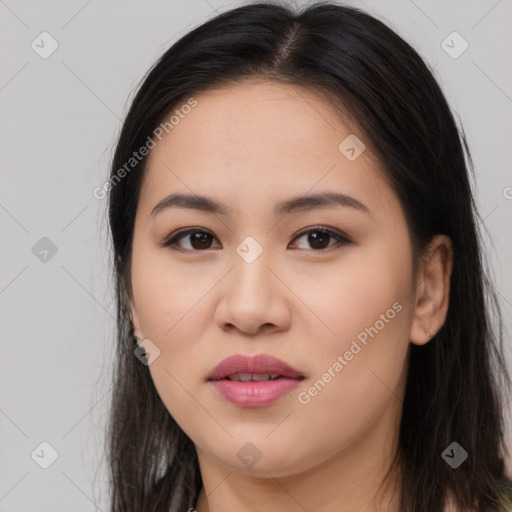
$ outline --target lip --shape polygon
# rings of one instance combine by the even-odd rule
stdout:
[[[276,373],[288,378],[299,378],[304,377],[300,372],[281,360],[270,355],[264,354],[252,355],[236,354],[225,359],[215,367],[208,377],[209,380],[214,380],[223,379],[228,376],[238,373]]]
[[[267,354],[249,355],[236,354],[225,359],[208,375],[207,380],[223,398],[240,407],[264,407],[271,404],[298,386],[305,377],[300,372],[283,361]],[[244,382],[230,380],[226,377],[238,373],[254,373],[258,374],[269,373],[280,374],[278,379],[266,381],[250,381]]]

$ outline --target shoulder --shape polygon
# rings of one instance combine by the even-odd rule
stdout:
[[[508,480],[502,480],[498,482],[498,486],[500,490],[502,499],[502,507],[498,512],[512,512],[512,481]],[[446,509],[445,507],[444,512],[459,512],[459,509],[456,508],[455,503],[452,496],[450,494],[447,501]]]
[[[505,506],[505,512],[512,512],[512,481],[507,480],[503,480],[499,482],[499,486],[501,491]]]

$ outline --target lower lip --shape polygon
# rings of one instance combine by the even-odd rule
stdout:
[[[288,393],[300,384],[301,379],[279,378],[280,379],[258,382],[253,381],[247,382],[234,381],[226,379],[216,380],[209,381],[214,387],[225,399],[234,404],[243,407],[249,407],[254,408],[267,406]]]

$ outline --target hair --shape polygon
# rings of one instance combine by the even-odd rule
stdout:
[[[202,485],[195,445],[174,420],[158,395],[147,366],[134,357],[134,333],[127,300],[132,297],[131,258],[135,216],[147,157],[141,158],[121,180],[119,172],[175,108],[202,91],[242,84],[247,80],[265,80],[306,89],[329,102],[344,122],[351,121],[378,159],[386,179],[401,202],[410,234],[414,270],[435,234],[449,235],[455,250],[448,311],[444,325],[425,346],[410,344],[410,358],[397,449],[390,468],[401,469],[400,510],[422,512],[441,511],[450,495],[460,510],[494,511],[504,504],[501,485],[507,478],[503,456],[508,453],[504,439],[504,391],[511,388],[503,353],[502,321],[499,303],[484,259],[478,215],[469,178],[474,179],[474,169],[463,128],[459,127],[431,70],[412,47],[383,22],[356,8],[323,1],[298,10],[278,3],[260,2],[242,6],[215,16],[180,38],[158,59],[144,77],[125,118],[112,161],[108,201],[117,312],[117,343],[113,377],[113,391],[107,438],[112,512],[184,511],[195,506]],[[467,460],[455,470],[443,460],[442,453],[454,440],[469,453]]]

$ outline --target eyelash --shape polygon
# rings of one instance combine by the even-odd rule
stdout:
[[[292,239],[294,240],[298,239],[310,233],[319,233],[326,234],[333,238],[337,239],[338,243],[331,247],[320,249],[310,249],[314,252],[328,252],[345,245],[350,245],[354,243],[346,236],[323,226],[315,226],[298,234]],[[177,247],[177,243],[188,235],[200,233],[209,235],[215,238],[211,233],[199,228],[189,228],[175,233],[159,244],[161,246],[184,253],[189,252],[202,252],[212,249],[210,248],[201,250],[199,249],[182,249]],[[301,250],[308,250],[306,249],[298,249]]]

